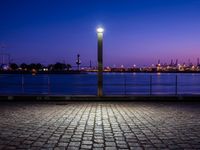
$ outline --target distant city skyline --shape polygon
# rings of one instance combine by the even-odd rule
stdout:
[[[20,63],[36,63],[49,64],[57,62],[65,62],[75,66],[77,54],[80,54],[80,58],[83,66],[89,65],[91,60],[93,65],[97,65],[97,42],[96,27],[100,25],[105,28],[104,39],[104,66],[123,65],[129,67],[135,64],[139,66],[147,66],[151,64],[156,64],[159,60],[163,63],[170,63],[171,59],[175,60],[178,59],[180,63],[188,63],[189,60],[195,64],[200,56],[200,18],[200,0],[127,0],[126,2],[122,0],[103,0],[99,1],[95,0],[61,0],[57,1],[53,0],[32,0],[28,1],[24,0],[7,0],[0,2],[0,15],[1,19],[0,28],[0,52],[9,53],[13,62]]]

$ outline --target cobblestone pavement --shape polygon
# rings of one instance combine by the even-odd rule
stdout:
[[[129,149],[137,150],[144,149],[200,149],[200,103],[184,103],[138,102],[84,102],[76,102],[58,103],[54,102],[48,103],[25,103],[10,102],[6,103],[0,103],[0,149],[10,150],[11,149],[49,149],[62,150],[67,149],[71,150],[86,149],[102,150]]]

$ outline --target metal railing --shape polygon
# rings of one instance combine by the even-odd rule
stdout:
[[[134,75],[126,74],[124,75],[120,74],[116,74],[108,75],[104,74],[104,78],[103,91],[104,95],[174,95],[195,94],[200,95],[200,74],[184,74],[186,75],[178,74],[165,74],[161,75],[153,74],[140,74]],[[88,75],[59,75],[37,75],[35,76],[23,74],[14,75],[10,74],[0,74],[0,94],[3,95],[11,94],[12,95],[31,95],[35,94],[40,95],[97,95],[97,81],[96,74]]]

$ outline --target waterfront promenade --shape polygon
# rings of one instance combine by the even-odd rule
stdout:
[[[61,150],[67,149],[71,150],[86,149],[106,150],[125,149],[131,149],[135,150],[146,149],[200,149],[200,103],[178,102],[93,102],[72,102],[68,101],[60,102],[32,102],[15,102],[17,101],[7,102],[0,102],[0,149],[46,149],[50,150],[52,149]]]

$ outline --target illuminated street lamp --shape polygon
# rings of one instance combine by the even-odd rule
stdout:
[[[104,31],[105,30],[101,27],[100,27],[98,28],[97,29],[97,33],[103,33]]]
[[[97,92],[99,97],[103,96],[103,35],[104,29],[102,27],[98,27],[97,29],[98,43],[98,54],[97,52],[98,57],[97,55],[98,61],[98,90]]]

